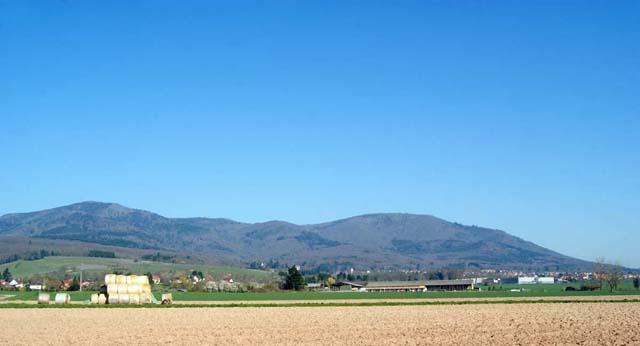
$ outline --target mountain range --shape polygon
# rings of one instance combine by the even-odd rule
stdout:
[[[199,261],[245,266],[253,262],[273,262],[302,265],[307,268],[320,268],[334,270],[353,267],[372,270],[452,267],[481,269],[568,270],[591,269],[592,263],[566,256],[498,230],[449,222],[432,216],[395,213],[368,214],[319,224],[298,225],[282,221],[271,221],[260,223],[244,223],[222,218],[169,218],[147,211],[128,208],[115,203],[83,202],[57,208],[33,212],[8,214],[0,217],[0,256],[21,255],[15,252],[44,248],[57,253],[75,255],[92,249],[111,250],[119,256],[141,256],[155,254],[185,261]]]

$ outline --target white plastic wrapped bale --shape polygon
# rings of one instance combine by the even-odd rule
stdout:
[[[127,293],[132,294],[139,294],[141,290],[141,289],[140,285],[136,284],[132,284],[127,286]]]
[[[92,294],[90,300],[92,305],[93,304],[98,304],[99,300],[99,294],[95,293],[97,294]]]
[[[50,295],[47,293],[39,293],[38,296],[38,304],[49,304],[50,299]]]
[[[126,277],[126,284],[130,285],[133,284],[137,283],[137,275],[129,275],[127,276]]]
[[[98,304],[106,304],[107,300],[105,295],[103,294],[99,294],[98,300]]]
[[[69,294],[65,293],[57,293],[55,297],[55,304],[67,304],[70,302],[70,298]]]
[[[127,279],[126,276],[122,275],[117,275],[116,278],[116,284],[125,284],[127,283]]]
[[[165,293],[167,294],[162,294],[162,304],[171,304],[172,302],[172,294],[170,293]]]
[[[119,300],[118,304],[129,304],[130,302],[130,295],[128,294],[118,294],[118,300]]]

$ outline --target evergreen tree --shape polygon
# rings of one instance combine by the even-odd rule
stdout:
[[[306,285],[303,277],[295,265],[290,268],[289,267],[284,286],[284,289],[291,290],[296,290],[296,291],[304,289]]]
[[[74,276],[72,283],[68,289],[68,291],[77,291],[80,289],[80,285],[79,281],[78,276]]]
[[[633,284],[634,288],[639,289],[640,287],[640,279],[639,277],[635,277],[633,280]]]
[[[154,286],[153,275],[149,272],[148,271],[145,275],[148,277],[149,284],[152,288]]]
[[[12,274],[10,273],[9,268],[5,268],[5,269],[2,273],[2,277],[6,282],[10,282],[13,278],[12,279]]]

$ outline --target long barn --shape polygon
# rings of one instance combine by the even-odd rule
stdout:
[[[473,289],[473,279],[460,279],[458,280],[445,280],[411,281],[391,281],[369,282],[366,286],[366,291],[373,292],[413,292],[436,291],[461,291]]]

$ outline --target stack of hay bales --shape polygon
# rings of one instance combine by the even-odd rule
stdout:
[[[107,285],[108,301],[109,304],[148,304],[152,302],[151,289],[147,276],[127,275],[129,276],[110,274],[105,275],[105,284]]]

